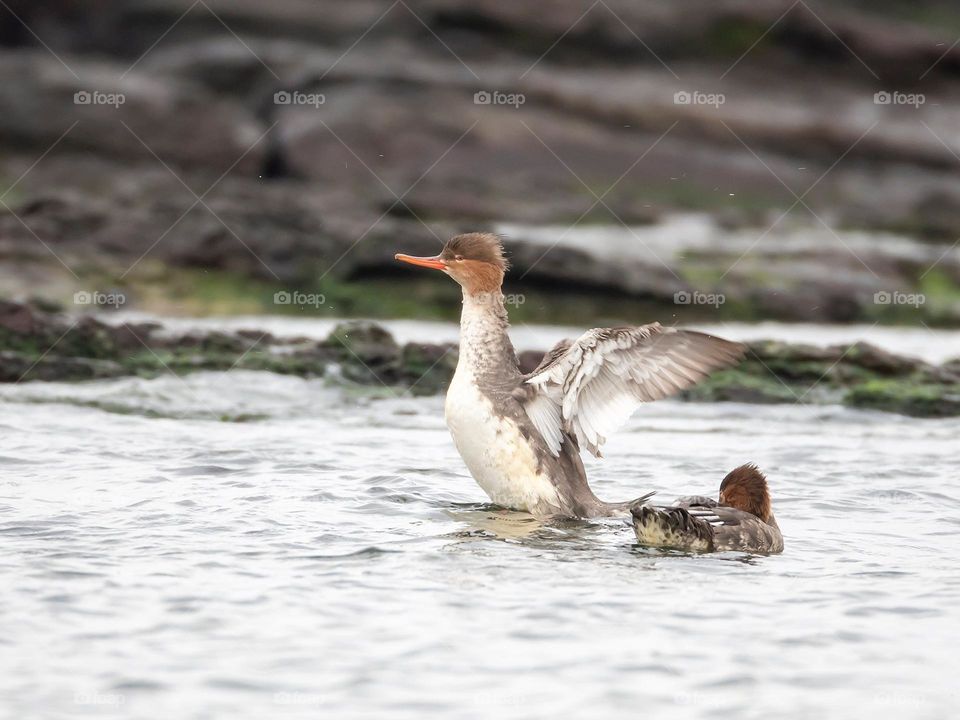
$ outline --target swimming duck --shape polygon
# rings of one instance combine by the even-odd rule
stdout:
[[[638,541],[647,546],[696,552],[735,551],[763,554],[779,553],[783,551],[783,537],[772,512],[768,485],[764,474],[753,464],[745,464],[731,471],[721,483],[718,500],[701,496],[681,498],[671,507],[645,505],[632,508],[634,528]]]
[[[595,328],[575,339],[559,342],[531,373],[522,373],[508,333],[509,323],[501,289],[507,264],[499,237],[485,232],[454,236],[437,256],[423,257],[396,254],[397,261],[441,271],[461,285],[463,293],[458,364],[445,399],[445,419],[457,449],[475,480],[495,504],[543,518],[586,518],[624,514],[650,497],[650,493],[629,502],[610,503],[598,499],[589,487],[580,454],[582,447],[598,458],[608,435],[625,422],[640,404],[664,398],[693,385],[713,371],[736,364],[745,353],[742,345],[699,332],[652,324],[633,327]]]

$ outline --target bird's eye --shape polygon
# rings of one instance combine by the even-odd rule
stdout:
[[[463,256],[459,255],[456,255],[455,258],[456,261],[461,261],[464,259]]]

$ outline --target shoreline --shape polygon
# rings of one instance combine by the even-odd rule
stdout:
[[[183,321],[117,316],[108,321],[91,315],[72,317],[24,303],[0,302],[0,382],[79,381],[130,376],[155,377],[168,373],[180,375],[196,371],[260,370],[305,377],[319,377],[333,384],[370,388],[387,387],[410,391],[414,396],[443,393],[456,367],[457,345],[441,333],[431,334],[432,343],[411,338],[412,323],[396,322],[406,331],[395,334],[382,324],[365,320],[330,321],[329,332],[322,336],[303,334],[254,328],[255,316],[239,320],[245,327],[202,327],[204,320]],[[886,411],[917,417],[950,417],[960,415],[960,356],[938,363],[908,356],[862,341],[844,344],[789,342],[775,338],[748,340],[748,355],[738,367],[718,372],[679,396],[681,400],[704,402],[839,404],[850,407]],[[527,372],[537,365],[552,341],[534,346],[550,332],[523,333],[517,347],[522,368]],[[723,327],[715,329],[734,339],[740,339]],[[562,336],[565,328],[554,328]]]

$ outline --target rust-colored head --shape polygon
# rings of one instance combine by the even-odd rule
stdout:
[[[498,291],[501,286],[508,265],[504,256],[502,244],[497,236],[489,233],[468,233],[453,237],[446,245],[439,255],[431,257],[415,257],[402,254],[395,255],[395,259],[415,265],[441,270],[453,278],[469,293],[474,294]]]
[[[732,470],[722,481],[719,494],[719,504],[729,506],[753,514],[768,523],[772,513],[770,496],[766,478],[756,465],[749,463]]]

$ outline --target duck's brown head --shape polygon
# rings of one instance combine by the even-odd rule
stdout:
[[[719,503],[728,506],[753,514],[768,523],[772,514],[770,496],[766,478],[756,465],[749,463],[732,470],[722,481],[719,494]]]
[[[396,254],[394,259],[416,265],[441,270],[458,282],[470,294],[485,293],[497,291],[501,287],[504,275],[508,266],[500,239],[496,235],[488,233],[470,233],[454,236],[446,245],[440,254],[430,257],[418,257],[401,254]]]

